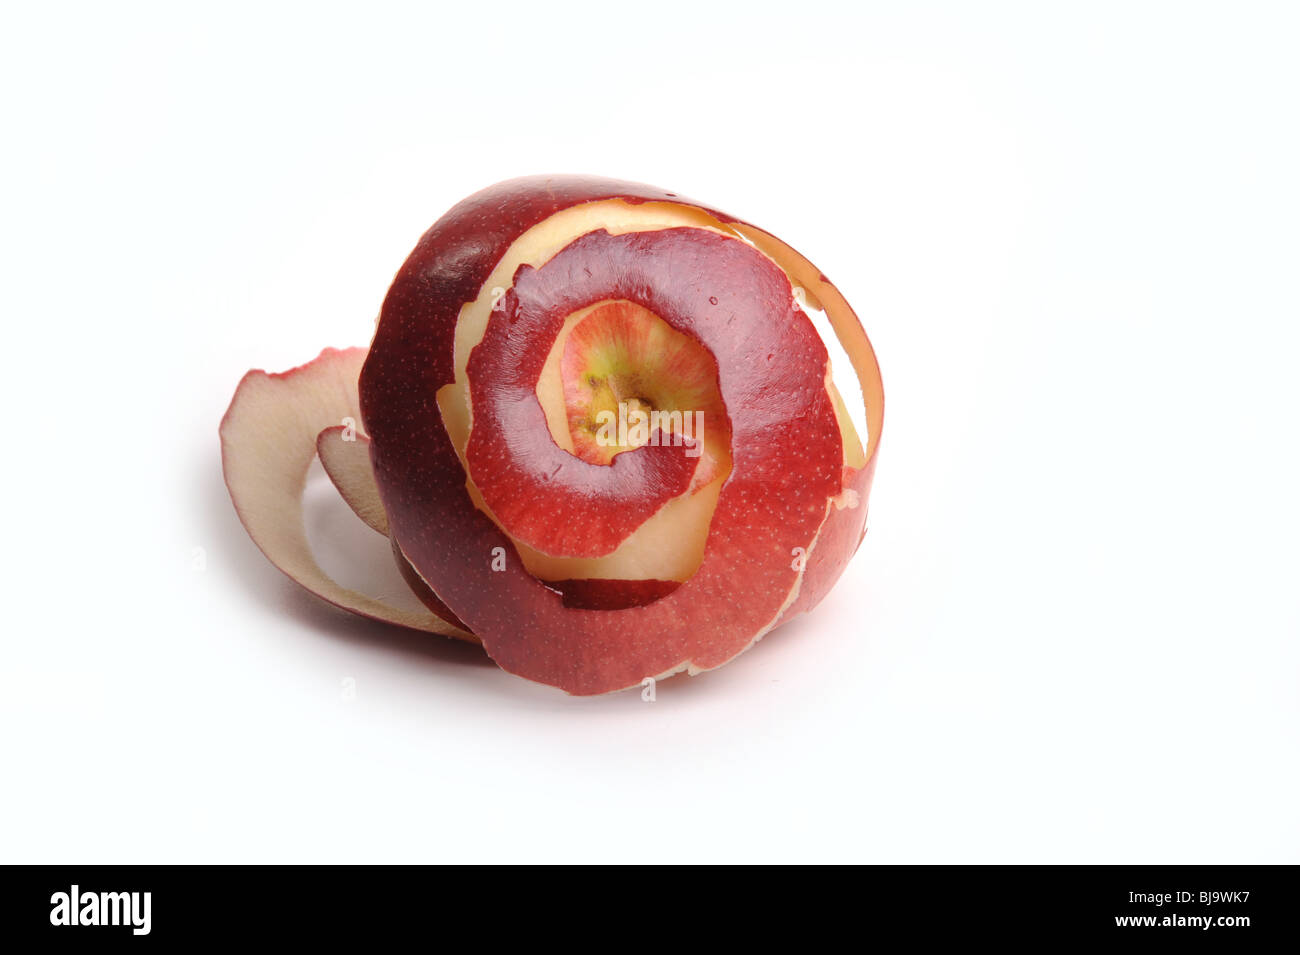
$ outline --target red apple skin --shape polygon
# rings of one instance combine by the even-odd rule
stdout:
[[[504,533],[469,499],[463,468],[437,412],[435,392],[454,379],[452,339],[461,304],[473,300],[503,253],[523,232],[564,208],[605,199],[672,202],[701,209],[724,223],[747,223],[654,187],[595,177],[527,177],[498,184],[459,203],[426,232],[393,281],[361,379],[360,398],[378,487],[398,546],[443,602],[480,637],[489,654],[508,671],[579,694],[604,693],[687,667],[706,670],[731,659],[788,614],[810,608],[834,582],[861,540],[874,456],[849,478],[861,504],[826,514],[826,501],[841,491],[840,438],[820,382],[826,353],[820,342],[780,340],[789,387],[807,403],[806,429],[774,437],[770,430],[781,423],[775,409],[758,407],[742,413],[746,381],[723,340],[708,342],[733,385],[723,396],[732,420],[735,466],[719,500],[702,565],[688,581],[654,603],[615,612],[564,607],[559,594],[525,572]],[[809,547],[820,528],[794,606],[783,605],[798,576],[790,557],[793,546]],[[721,297],[752,295],[753,274],[731,285],[727,275],[711,275],[711,289]],[[765,276],[767,297],[789,294],[789,282],[783,274]],[[508,555],[505,571],[492,570],[498,546]],[[801,469],[800,460],[816,460],[813,468]],[[764,344],[749,340],[751,352]]]
[[[533,397],[550,346],[568,314],[575,310],[570,301],[521,302],[520,291],[537,285],[532,269],[523,269],[500,304],[508,320],[491,323],[481,343],[473,351],[467,367],[473,398],[474,426],[465,451],[469,470],[486,503],[513,537],[545,552],[580,557],[605,556],[666,503],[686,491],[698,464],[678,447],[655,443],[621,454],[608,466],[591,463],[559,447],[549,432],[542,407]],[[512,454],[503,454],[497,435],[512,435]],[[556,511],[565,514],[565,521],[553,521]]]
[[[874,453],[860,469],[844,468],[843,486],[854,493],[858,502],[856,507],[832,508],[812,550],[806,557],[806,569],[798,595],[782,616],[780,624],[798,614],[810,611],[821,602],[841,575],[865,537],[866,504],[875,470],[876,458]]]
[[[571,579],[549,582],[549,586],[563,594],[563,602],[567,607],[593,610],[617,610],[637,607],[666,596],[680,586],[679,581],[652,579],[628,580],[591,578],[593,579]]]
[[[437,616],[468,632],[468,627],[456,616],[419,575],[399,548],[395,538],[390,538],[391,549],[400,574],[415,596]],[[470,634],[468,642],[480,642],[475,635]]]

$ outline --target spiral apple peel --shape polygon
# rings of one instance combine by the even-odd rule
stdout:
[[[875,355],[856,315],[835,287],[803,256],[762,229],[654,187],[589,177],[533,177],[500,183],[460,202],[423,235],[388,291],[370,349],[327,350],[309,364],[279,375],[251,372],[242,380],[221,427],[224,472],[235,508],[250,535],[274,565],[319,597],[362,616],[480,643],[493,660],[512,673],[583,696],[614,691],[686,670],[692,674],[724,664],[795,614],[814,608],[837,580],[862,540],[883,415],[883,392]],[[350,507],[373,529],[389,536],[397,565],[428,613],[411,612],[338,585],[319,567],[307,543],[301,504],[308,470],[315,456]],[[828,351],[805,310],[822,309],[860,384],[867,432],[864,444],[831,378]]]

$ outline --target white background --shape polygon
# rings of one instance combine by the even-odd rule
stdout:
[[[388,5],[16,7],[0,30],[4,370],[5,604],[0,701],[0,860],[45,862],[445,860],[760,860],[1174,862],[1299,862],[1300,392],[1298,16],[1288,4],[713,4]],[[579,700],[500,672],[471,648],[368,623],[325,607],[273,570],[242,532],[221,482],[216,425],[242,372],[301,364],[327,345],[365,344],[389,280],[421,232],[455,200],[498,179],[535,172],[591,172],[656,183],[762,224],[812,257],[858,308],[880,355],[889,403],[866,544],[825,604],[718,672],[661,683],[653,705],[633,693]],[[383,542],[344,513],[314,517],[314,535],[374,559],[373,575],[389,574]]]

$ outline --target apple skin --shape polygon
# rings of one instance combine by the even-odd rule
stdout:
[[[469,632],[466,626],[434,592],[420,576],[401,551],[395,539],[390,537],[391,549],[400,574],[417,598],[437,616],[465,632],[466,636],[461,639],[476,643],[481,642],[476,636]]]
[[[550,346],[567,316],[577,310],[569,293],[583,286],[565,275],[562,289],[543,287],[535,278],[544,272],[524,268],[500,305],[508,320],[493,322],[469,359],[468,372],[472,388],[474,424],[466,450],[470,472],[486,503],[517,539],[546,552],[577,557],[598,557],[612,552],[620,542],[670,500],[687,491],[698,462],[666,443],[649,445],[618,455],[610,465],[593,464],[559,447],[550,435],[541,405],[533,397]],[[512,453],[503,455],[497,435],[512,435]],[[533,301],[520,301],[526,290],[533,290]]]
[[[548,583],[562,594],[565,606],[591,610],[616,610],[633,608],[661,598],[672,592],[680,586],[680,582],[673,580],[645,579],[637,580],[600,579],[574,579]]]
[[[605,693],[684,669],[694,672],[718,666],[744,650],[780,621],[815,604],[836,580],[861,541],[878,437],[874,426],[865,467],[840,470],[840,439],[824,388],[820,387],[826,354],[820,341],[754,340],[753,329],[743,329],[747,354],[769,346],[780,351],[790,386],[808,406],[801,430],[772,434],[791,413],[788,400],[780,408],[754,403],[745,411],[747,380],[723,338],[706,342],[733,379],[723,393],[732,425],[735,468],[719,500],[704,561],[694,576],[658,601],[622,611],[583,610],[564,606],[559,594],[523,570],[508,537],[470,500],[463,468],[438,413],[434,394],[454,379],[453,342],[460,306],[475,299],[496,264],[519,235],[562,209],[614,198],[630,203],[665,202],[691,207],[770,241],[793,257],[785,268],[825,301],[834,287],[803,258],[770,235],[733,217],[655,187],[591,177],[559,176],[516,179],[488,188],[457,204],[423,236],[392,282],[360,381],[361,410],[371,441],[371,464],[397,547],[500,665],[519,675],[578,694]],[[750,295],[753,276],[729,286],[726,274],[716,277],[723,295]],[[871,371],[876,362],[855,315],[842,303],[868,356],[862,363]],[[780,273],[763,294],[789,296],[789,281]],[[804,567],[790,560],[791,541],[809,553]],[[880,393],[877,369],[864,389],[870,398]],[[492,569],[498,547],[508,556],[504,570]],[[836,507],[848,489],[856,506]]]

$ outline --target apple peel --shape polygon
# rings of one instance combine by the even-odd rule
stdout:
[[[354,427],[336,425],[321,431],[316,440],[317,453],[323,468],[332,483],[355,514],[374,530],[385,537],[389,536],[389,525],[373,477],[369,451],[370,441],[366,435],[356,432]]]
[[[335,606],[367,618],[417,630],[465,639],[471,635],[431,612],[409,611],[340,585],[319,566],[307,540],[303,515],[303,497],[307,476],[322,431],[348,419],[360,422],[356,382],[366,354],[365,348],[327,349],[311,362],[279,374],[254,369],[243,377],[220,426],[224,478],[239,518],[251,538],[270,562],[301,586]]]

